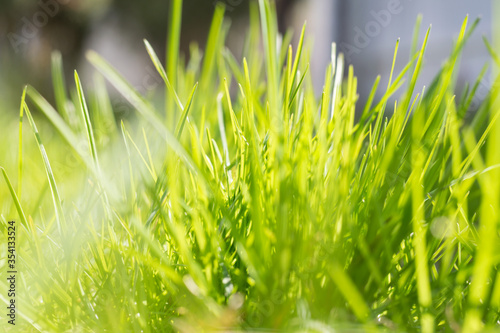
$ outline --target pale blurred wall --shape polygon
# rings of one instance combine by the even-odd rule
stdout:
[[[306,34],[312,45],[311,62],[310,67],[317,92],[321,87],[325,74],[325,69],[331,58],[331,44],[337,39],[338,31],[338,14],[341,10],[339,2],[334,0],[304,0],[296,2],[294,7],[289,14],[289,25],[294,26],[294,46],[298,43],[299,35],[303,24],[306,23]]]
[[[427,28],[432,25],[422,76],[419,85],[428,84],[450,52],[465,17],[469,13],[469,27],[478,16],[482,20],[464,50],[459,76],[459,82],[474,82],[484,64],[490,60],[482,39],[484,34],[491,39],[492,19],[492,1],[448,0],[384,0],[378,1],[356,0],[310,0],[297,2],[291,22],[298,28],[307,18],[309,35],[315,40],[314,59],[311,66],[316,86],[321,89],[325,68],[329,60],[329,47],[334,40],[337,44],[337,50],[345,53],[348,64],[353,64],[355,73],[359,79],[361,101],[367,95],[377,75],[382,73],[381,87],[386,87],[396,40],[401,38],[397,69],[402,69],[408,60],[414,27],[418,14],[423,15],[419,41],[421,46]],[[489,78],[483,82],[483,91],[489,83]]]

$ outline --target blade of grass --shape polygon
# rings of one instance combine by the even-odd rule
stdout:
[[[64,214],[62,208],[61,201],[57,186],[50,162],[47,155],[39,133],[35,123],[29,110],[27,105],[24,103],[24,108],[35,137],[40,153],[41,153],[45,169],[51,191],[57,224],[58,230],[61,236],[62,236],[65,229],[66,225]]]
[[[199,175],[202,175],[197,168],[189,155],[172,133],[163,125],[156,115],[154,110],[150,104],[127,82],[123,78],[118,72],[96,53],[91,51],[86,54],[88,59],[115,87],[139,112],[155,129],[172,149],[181,157],[183,158],[189,168],[194,171]]]
[[[17,193],[21,199],[22,190],[23,168],[23,144],[22,137],[23,113],[26,95],[27,86],[25,86],[22,93],[20,108],[19,119],[19,125],[18,148],[18,160],[17,167],[18,177],[18,181],[17,185],[18,187]]]
[[[172,0],[170,8],[169,27],[167,36],[166,63],[167,73],[166,71],[165,79],[168,75],[172,81],[172,87],[173,89],[177,88],[177,76],[179,57],[178,51],[180,47],[181,24],[182,20],[182,12],[183,0]],[[172,125],[174,120],[173,107],[173,103],[167,98],[169,89],[168,84],[165,93],[165,110],[167,118],[166,118]],[[159,64],[159,60],[155,65]]]

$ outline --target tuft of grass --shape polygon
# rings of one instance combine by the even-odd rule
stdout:
[[[6,185],[0,188],[2,202],[1,229],[6,231],[9,219],[21,222],[17,235],[17,326],[26,331],[55,332],[149,332],[258,331],[321,332],[350,331],[452,331],[475,332],[496,328],[500,319],[499,228],[500,162],[497,150],[500,139],[499,107],[500,85],[495,84],[477,111],[471,109],[479,81],[458,98],[454,91],[459,56],[477,21],[469,29],[466,17],[448,60],[428,87],[416,87],[431,29],[427,29],[423,44],[418,48],[419,19],[410,61],[398,74],[395,70],[399,40],[396,44],[389,82],[381,99],[375,99],[381,77],[377,77],[365,106],[358,105],[357,78],[333,45],[322,93],[315,96],[308,62],[310,52],[303,27],[295,53],[290,34],[278,37],[274,2],[266,0],[250,3],[250,25],[243,58],[237,59],[223,44],[229,25],[224,19],[224,6],[217,5],[204,54],[194,45],[187,65],[180,61],[179,48],[182,1],[172,1],[165,65],[147,41],[145,47],[166,88],[143,97],[110,63],[91,50],[86,57],[97,70],[94,88],[86,90],[75,71],[75,85],[67,92],[62,73],[62,58],[55,52],[52,59],[56,109],[31,86],[22,93],[17,150],[10,138],[0,156],[2,174]],[[123,118],[112,104],[104,80],[112,84],[134,112]],[[24,113],[36,138],[30,142],[23,133]],[[6,246],[0,249],[1,270],[6,271]],[[8,137],[16,137],[9,124],[1,124]],[[0,289],[7,290],[5,280],[0,280]],[[487,43],[493,59],[499,58]],[[18,153],[17,165],[9,160]]]

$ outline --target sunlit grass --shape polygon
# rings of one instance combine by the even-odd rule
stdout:
[[[466,18],[449,58],[428,87],[417,87],[430,29],[400,74],[394,71],[399,41],[396,45],[388,87],[379,87],[378,77],[365,106],[357,104],[357,81],[352,67],[344,68],[344,57],[333,49],[321,95],[316,97],[309,70],[309,53],[302,30],[299,45],[289,46],[290,35],[278,40],[274,4],[266,0],[251,4],[250,23],[243,59],[237,59],[223,45],[230,25],[223,19],[224,7],[217,6],[203,57],[195,45],[188,63],[179,54],[181,2],[172,2],[165,67],[147,40],[144,46],[166,87],[143,96],[112,67],[112,63],[90,50],[86,56],[98,73],[86,92],[76,71],[69,92],[64,82],[61,56],[55,52],[52,58],[55,108],[30,85],[22,94],[19,128],[13,119],[1,124],[8,140],[0,155],[4,185],[0,187],[2,231],[10,220],[17,220],[18,326],[22,331],[75,332],[148,332],[270,329],[301,332],[372,331],[477,331],[498,328],[500,304],[499,246],[500,154],[496,151],[500,140],[498,87],[496,83],[470,121],[477,84],[456,97],[455,78],[462,48],[477,22],[468,27]],[[129,103],[130,115],[118,117],[104,79]],[[5,272],[6,246],[0,249]],[[385,93],[378,101],[374,97],[382,88]],[[6,281],[0,280],[0,289],[7,290]],[[0,300],[9,302],[2,291]]]

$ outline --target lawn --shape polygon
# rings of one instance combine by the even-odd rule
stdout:
[[[321,94],[315,93],[309,68],[310,50],[301,30],[299,43],[290,47],[291,33],[279,39],[273,1],[252,2],[243,59],[236,58],[224,45],[230,25],[224,19],[224,6],[217,6],[204,50],[192,47],[188,62],[179,52],[181,1],[173,1],[167,40],[167,61],[160,60],[147,40],[143,46],[165,84],[144,95],[126,81],[109,60],[90,50],[85,55],[97,74],[83,85],[76,70],[73,83],[64,81],[62,56],[52,53],[53,104],[29,85],[20,94],[19,110],[2,110],[1,129],[6,140],[0,149],[0,227],[4,235],[0,255],[2,277],[15,270],[15,280],[0,279],[1,326],[15,332],[193,332],[216,331],[354,332],[376,331],[473,332],[499,329],[500,315],[500,223],[500,121],[500,76],[495,78],[488,96],[475,108],[475,93],[486,70],[462,92],[455,89],[461,50],[478,22],[465,19],[449,57],[428,87],[416,85],[431,34],[417,23],[415,33],[425,30],[424,43],[414,46],[410,61],[399,73],[395,70],[399,41],[395,41],[393,65],[386,88],[376,80],[365,105],[358,104],[357,79],[334,45]],[[15,326],[8,322],[9,306],[15,300]],[[492,47],[485,41],[496,67],[500,62]],[[7,294],[14,280],[15,295]],[[383,92],[383,98],[375,99],[376,92]]]

